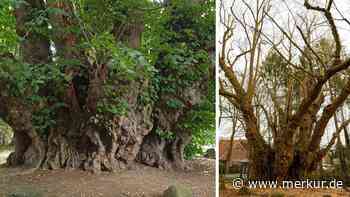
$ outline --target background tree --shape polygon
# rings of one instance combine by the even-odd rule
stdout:
[[[224,114],[229,116],[220,116],[220,119],[224,119],[222,120],[228,119],[232,124],[232,129],[230,135],[230,139],[229,137],[230,143],[228,149],[229,149],[227,154],[226,157],[226,161],[224,164],[224,173],[229,173],[231,165],[232,165],[231,160],[233,152],[233,148],[235,137],[238,137],[235,135],[238,135],[240,131],[240,122],[239,122],[237,113],[236,109],[229,105],[227,109],[223,106],[221,106],[221,112],[227,110],[226,113]]]

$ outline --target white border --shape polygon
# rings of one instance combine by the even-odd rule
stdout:
[[[216,3],[215,10],[216,17],[215,24],[215,74],[215,113],[216,121],[215,123],[216,127],[215,131],[216,135],[216,149],[215,172],[215,191],[216,197],[219,197],[219,136],[217,132],[219,127],[219,114],[220,116],[219,109],[219,68],[218,70],[219,62],[218,60],[219,56],[219,45],[218,38],[217,34],[219,25],[219,10],[220,0],[215,0],[215,5]]]

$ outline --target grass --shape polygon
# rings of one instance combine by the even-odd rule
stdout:
[[[13,150],[14,149],[13,145],[1,145],[0,148],[0,152],[9,150]]]
[[[223,176],[227,178],[235,178],[240,177],[240,174],[239,173],[236,173],[232,174],[224,174]]]
[[[41,192],[37,191],[39,190],[33,187],[22,187],[20,188],[15,189],[15,191],[12,191],[7,194],[6,197],[44,197]]]
[[[42,195],[38,193],[33,193],[25,192],[21,193],[23,192],[13,192],[15,193],[11,193],[6,196],[9,197],[42,197]]]
[[[33,190],[29,191],[31,190],[27,191],[20,191],[10,192],[9,195],[8,193],[6,197],[43,197],[43,195],[39,192]]]

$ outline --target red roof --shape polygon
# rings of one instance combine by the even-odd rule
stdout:
[[[248,161],[248,145],[246,140],[234,140],[232,146],[232,152],[230,161],[233,162],[237,162]],[[219,146],[219,159],[222,161],[226,161],[228,156],[231,144],[231,141],[228,139],[220,139]]]

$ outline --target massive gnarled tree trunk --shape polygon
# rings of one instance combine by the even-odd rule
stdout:
[[[148,165],[159,167],[167,169],[167,168],[184,169],[184,148],[191,142],[192,136],[190,129],[181,127],[181,124],[193,109],[193,107],[201,103],[208,94],[209,89],[209,85],[208,81],[213,81],[215,77],[215,66],[213,61],[208,69],[208,74],[204,74],[198,81],[194,81],[187,87],[177,90],[175,94],[163,93],[159,93],[159,99],[153,107],[153,120],[154,126],[150,134],[146,136],[143,142],[137,158],[138,161]],[[187,23],[183,20],[171,22],[169,28],[179,32],[185,30],[186,25],[180,25]],[[173,99],[179,100],[185,105],[178,109],[174,109],[167,107],[167,102]],[[210,43],[206,46],[202,46],[204,50],[206,50],[210,59],[214,59],[214,43]],[[176,8],[171,0],[163,1],[166,7],[173,7],[171,14],[175,19],[178,15]],[[169,139],[160,137],[157,133],[159,130],[164,131],[172,131],[175,135]],[[165,68],[159,65],[155,67],[165,76],[171,75],[172,70]],[[185,1],[185,4],[190,5],[196,5],[200,3],[207,3],[210,1],[196,0],[192,0],[190,1]],[[188,42],[179,40],[176,42]],[[164,64],[160,60],[158,64]]]
[[[181,110],[173,110],[165,108],[166,101],[170,99],[168,95],[161,97],[161,100],[155,105],[153,113],[154,117],[154,127],[153,132],[146,136],[142,145],[138,158],[140,162],[153,166],[157,166],[163,168],[172,168],[183,169],[184,151],[185,146],[189,144],[191,140],[191,132],[187,129],[182,128],[178,125],[181,123],[182,119],[186,117],[190,111],[192,106],[198,104],[203,98],[207,89],[206,85],[203,86],[204,82],[200,82],[200,83],[184,91],[177,96],[189,104]],[[164,131],[175,131],[175,136],[171,139],[162,138],[156,134],[156,129],[160,129]]]
[[[9,97],[3,98],[5,105],[4,107],[8,114],[7,119],[14,131],[14,136],[15,152],[10,155],[7,162],[11,165],[25,164],[31,167],[38,167],[44,158],[45,154],[45,145],[31,123],[32,119],[32,110],[24,104],[24,101],[19,98],[14,98]],[[30,19],[30,14],[32,9],[44,9],[45,4],[41,1],[28,1],[29,4],[23,3],[15,10],[16,22],[16,31],[19,36],[26,37],[22,42],[20,47],[23,58],[28,64],[44,64],[48,62],[50,53],[49,46],[49,41],[44,37],[32,32],[28,32],[25,27],[25,25]]]
[[[75,15],[74,5],[66,1],[57,1],[27,0],[16,8],[17,34],[25,39],[20,43],[21,53],[24,63],[37,65],[46,64],[54,61],[51,47],[55,48],[54,53],[60,58],[67,61],[64,72],[68,79],[62,93],[58,95],[49,84],[39,91],[42,97],[54,97],[62,102],[63,106],[55,109],[55,125],[44,135],[33,126],[33,114],[41,109],[52,107],[53,103],[48,99],[37,105],[29,105],[24,99],[0,93],[0,109],[13,129],[15,150],[9,157],[7,163],[11,166],[24,166],[30,168],[44,168],[48,169],[69,168],[80,168],[94,172],[111,171],[132,167],[134,163],[138,162],[161,168],[184,168],[184,147],[191,141],[191,131],[183,129],[179,125],[196,104],[200,103],[207,93],[208,75],[204,76],[189,88],[184,90],[178,95],[187,105],[179,109],[170,110],[164,107],[167,100],[173,97],[173,95],[159,95],[160,99],[156,102],[145,104],[140,104],[139,99],[150,86],[150,79],[142,75],[133,80],[117,79],[110,79],[108,60],[101,60],[96,56],[87,55],[78,47],[82,39],[89,39],[89,35],[83,30],[79,33],[66,30],[72,27],[78,27],[83,28],[81,23]],[[142,19],[142,12],[137,12],[139,20],[126,25],[117,23],[112,29],[112,34],[117,41],[124,42],[128,47],[136,49],[140,47],[141,41],[141,34],[144,29]],[[128,107],[126,113],[115,115],[101,116],[98,111],[99,101],[106,99],[110,99],[104,87],[107,83],[120,95],[119,101],[126,101]],[[48,8],[58,8],[65,12],[49,13],[49,23],[42,28],[52,28],[52,35],[51,40],[37,32],[26,29],[26,23],[31,20],[33,11],[44,10]],[[157,128],[174,132],[175,137],[171,139],[164,139],[159,137],[156,132]],[[83,65],[75,66],[69,65],[69,60],[78,60]],[[139,70],[145,69],[143,65],[136,65]],[[118,25],[123,25],[123,31],[118,31],[122,28]],[[3,88],[7,84],[0,84]]]

